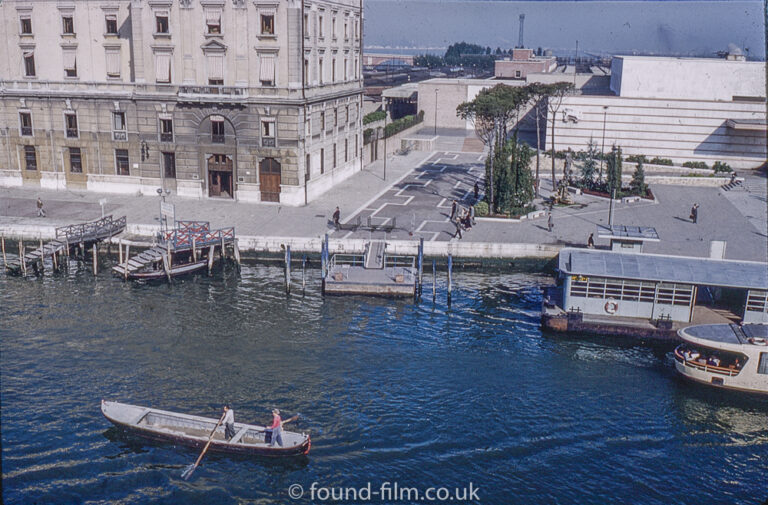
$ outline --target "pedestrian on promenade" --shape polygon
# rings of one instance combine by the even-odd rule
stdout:
[[[474,198],[475,202],[477,202],[479,198],[479,186],[477,180],[474,184]]]
[[[46,215],[45,211],[43,207],[43,202],[39,196],[36,203],[38,211],[37,216],[40,217],[46,217]]]
[[[338,230],[340,227],[340,210],[338,206],[337,206],[333,214],[333,219],[334,227]]]
[[[474,205],[472,206],[470,206],[469,215],[471,224],[474,225],[475,225],[475,209]]]
[[[450,217],[450,221],[454,221],[456,217],[458,206],[457,200],[453,200],[452,204]]]
[[[552,232],[553,226],[553,219],[551,211],[550,213],[549,211],[547,224],[548,232]]]
[[[234,437],[235,433],[234,424],[234,410],[225,405],[224,408],[225,416],[223,421],[225,428],[225,437],[227,441]]]
[[[587,247],[591,249],[595,247],[593,235],[591,232],[588,238]]]
[[[453,236],[455,239],[458,235],[459,240],[460,239],[462,238],[461,227],[461,223],[459,219],[456,219],[456,220],[452,222],[454,223],[456,230]]]
[[[699,204],[695,202],[691,210],[690,217],[691,221],[695,224],[697,223],[698,214],[698,210]]]

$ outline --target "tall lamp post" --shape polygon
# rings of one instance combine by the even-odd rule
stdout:
[[[384,130],[383,128],[384,136],[384,159],[383,178],[386,182],[386,177],[387,155],[387,137],[386,130],[388,113],[385,102],[384,109],[385,114],[384,123]]]
[[[604,112],[603,130],[602,135],[602,141],[601,154],[599,174],[599,178],[602,179],[603,160],[604,156],[605,138],[606,122],[608,106],[603,106]]]
[[[439,89],[435,88],[435,117],[434,130],[434,134],[436,137],[437,122],[437,118],[438,98],[438,93]]]

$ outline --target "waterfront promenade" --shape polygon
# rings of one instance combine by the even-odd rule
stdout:
[[[276,204],[253,204],[221,199],[193,199],[171,196],[167,199],[175,204],[177,219],[210,221],[212,227],[235,226],[238,236],[244,239],[260,237],[318,239],[328,232],[332,239],[358,239],[383,238],[394,240],[434,242],[428,250],[441,251],[439,244],[472,244],[463,254],[493,256],[491,244],[505,244],[510,252],[519,244],[545,246],[541,255],[554,255],[558,248],[566,246],[585,246],[589,234],[608,222],[608,200],[586,195],[575,195],[575,206],[553,208],[554,230],[548,232],[546,217],[516,222],[478,219],[476,226],[464,233],[462,239],[454,238],[455,228],[449,220],[452,199],[468,206],[473,202],[473,183],[479,180],[482,188],[483,154],[459,132],[445,130],[437,139],[434,152],[413,151],[388,157],[385,181],[383,160],[373,163],[305,207],[289,207]],[[738,174],[746,180],[737,190],[725,191],[719,188],[694,185],[709,182],[692,178],[684,185],[650,184],[657,201],[614,204],[614,224],[652,226],[659,232],[661,242],[647,245],[645,252],[677,255],[708,256],[710,240],[727,241],[726,259],[766,261],[766,180],[763,173],[751,172]],[[159,197],[92,193],[83,191],[46,191],[23,188],[0,188],[0,232],[10,236],[21,234],[30,238],[49,236],[55,226],[100,218],[102,210],[98,200],[107,199],[104,213],[128,217],[129,231],[139,225],[143,231],[159,226]],[[549,196],[551,166],[548,158],[542,158],[542,199]],[[340,206],[343,229],[335,231],[330,218],[336,206]],[[700,203],[699,221],[694,225],[688,218],[691,206]],[[38,196],[44,201],[47,217],[38,219],[35,203]],[[378,231],[367,228],[368,218]],[[608,245],[597,240],[597,247]]]

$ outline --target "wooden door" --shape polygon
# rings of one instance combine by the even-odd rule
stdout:
[[[232,159],[225,155],[221,154],[214,154],[209,157],[207,161],[208,168],[209,190],[209,196],[226,196],[233,199],[233,164]]]
[[[273,158],[266,158],[260,162],[259,169],[259,176],[261,195],[261,201],[279,202],[281,179],[281,164]]]

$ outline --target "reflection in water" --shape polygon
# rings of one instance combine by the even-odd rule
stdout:
[[[0,276],[3,493],[4,503],[115,503],[286,503],[289,485],[358,486],[397,481],[400,486],[479,485],[482,503],[688,503],[693,495],[697,504],[752,503],[761,495],[768,468],[767,404],[693,387],[677,379],[667,351],[593,337],[587,339],[542,335],[539,328],[540,286],[550,280],[538,275],[456,272],[452,307],[447,307],[444,273],[439,274],[437,301],[431,302],[431,280],[423,302],[357,297],[321,297],[315,270],[305,294],[284,295],[281,269],[264,264],[179,280],[171,285],[126,284],[106,273],[96,278],[83,270],[28,280]],[[180,479],[181,470],[195,459],[196,451],[127,437],[103,419],[98,406],[102,398],[217,418],[224,402],[234,407],[238,421],[268,423],[272,407],[303,416],[295,429],[312,433],[313,446],[309,457],[280,461],[210,454],[189,483]]]

